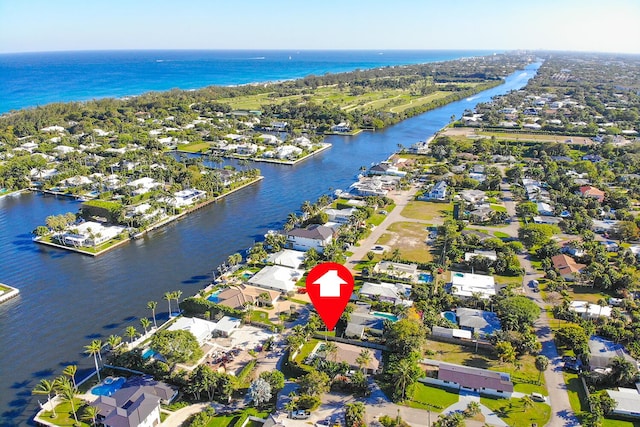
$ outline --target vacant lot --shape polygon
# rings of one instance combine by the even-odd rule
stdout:
[[[415,200],[408,203],[402,211],[401,215],[406,218],[422,220],[431,220],[438,217],[445,218],[453,214],[453,203],[439,203]]]
[[[426,228],[425,224],[409,222],[397,222],[390,225],[387,230],[378,240],[376,244],[381,245],[385,245],[389,247],[389,253],[396,249],[400,249],[401,259],[406,261],[423,263],[431,261],[433,257],[430,251],[432,248],[426,244],[426,240],[429,233]]]

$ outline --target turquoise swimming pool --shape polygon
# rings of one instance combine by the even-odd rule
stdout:
[[[219,302],[218,296],[222,291],[222,289],[219,289],[215,291],[206,299],[212,302],[217,303]]]
[[[431,283],[433,281],[433,277],[431,274],[425,273],[421,273],[419,276],[418,280],[421,282],[427,283]]]
[[[455,324],[457,324],[457,320],[456,313],[452,311],[444,311],[446,312],[442,312],[441,315],[442,316],[451,322]]]
[[[373,316],[382,318],[387,319],[393,322],[395,322],[399,320],[399,318],[391,313],[379,312],[374,311],[374,312],[371,313]]]
[[[144,360],[148,359],[156,354],[156,353],[153,349],[149,348],[148,348],[144,350],[141,355]]]
[[[126,381],[125,377],[108,377],[103,380],[101,384],[94,386],[91,390],[91,394],[98,396],[110,396],[122,387]]]

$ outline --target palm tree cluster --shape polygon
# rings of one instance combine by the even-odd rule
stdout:
[[[173,292],[168,291],[164,294],[163,298],[168,302],[169,311],[168,312],[169,314],[169,318],[171,318],[173,313],[171,309],[171,301],[175,299],[178,312],[180,311],[179,304],[179,299],[182,295],[182,291],[180,290],[176,290],[178,291],[171,291]]]
[[[52,381],[45,379],[41,380],[32,391],[32,394],[47,396],[47,404],[52,413],[51,417],[56,419],[57,415],[53,402],[54,398],[59,397],[62,401],[70,404],[72,412],[76,425],[79,423],[78,416],[78,410],[76,398],[78,391],[75,376],[77,369],[77,365],[67,365],[63,371],[63,375],[58,377]],[[92,425],[96,425],[98,412],[98,408],[87,405],[84,408],[81,418],[86,421],[89,421]]]

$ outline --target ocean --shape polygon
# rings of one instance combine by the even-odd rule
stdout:
[[[465,57],[488,55],[494,51],[404,50],[376,51],[258,50],[147,50],[143,51],[88,51],[0,54],[0,113],[57,102],[80,101],[110,97],[118,98],[140,94],[151,91],[163,91],[177,88],[187,90],[200,88],[212,85],[234,85],[301,78],[310,75],[320,75],[386,66],[444,61]]]

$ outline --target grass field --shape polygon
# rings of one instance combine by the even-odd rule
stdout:
[[[348,112],[356,110],[365,111],[383,111],[395,113],[400,113],[407,109],[428,104],[451,95],[454,92],[438,90],[428,95],[420,95],[416,88],[398,89],[386,89],[355,95],[349,87],[342,88],[337,85],[318,87],[310,94],[297,93],[288,96],[272,97],[272,93],[267,93],[218,99],[222,103],[229,104],[233,109],[244,110],[260,110],[263,105],[280,104],[291,101],[306,102],[312,102],[318,104],[329,102]],[[463,87],[476,87],[479,83],[458,83]]]
[[[549,419],[551,414],[551,409],[549,405],[542,403],[535,403],[529,408],[525,408],[519,399],[506,399],[481,397],[480,403],[495,412],[506,424],[512,427],[529,427],[535,423],[539,426],[545,425]]]
[[[404,403],[410,407],[440,412],[444,409],[458,401],[459,397],[458,393],[448,391],[442,388],[431,386],[418,382],[411,386],[411,390],[407,393],[408,397]]]
[[[51,419],[52,411],[47,411],[42,414],[41,419],[57,426],[70,426],[87,427],[90,425],[80,420],[83,412],[82,407],[86,406],[85,402],[78,398],[74,398],[74,406],[76,410],[79,421],[79,424],[76,424],[73,414],[71,404],[68,402],[63,402],[55,407],[56,417]]]
[[[422,220],[431,220],[435,217],[440,217],[445,218],[453,214],[453,203],[439,203],[413,200],[409,202],[402,211],[401,215],[406,218]]]
[[[433,256],[430,251],[430,247],[425,242],[428,236],[428,232],[425,224],[409,222],[397,222],[390,225],[387,230],[378,240],[376,244],[390,246],[389,252],[399,248],[401,260],[424,263],[432,260]]]
[[[178,144],[177,150],[182,151],[193,153],[198,153],[206,150],[210,148],[211,147],[210,143],[206,142],[203,142],[199,143],[179,145]]]

